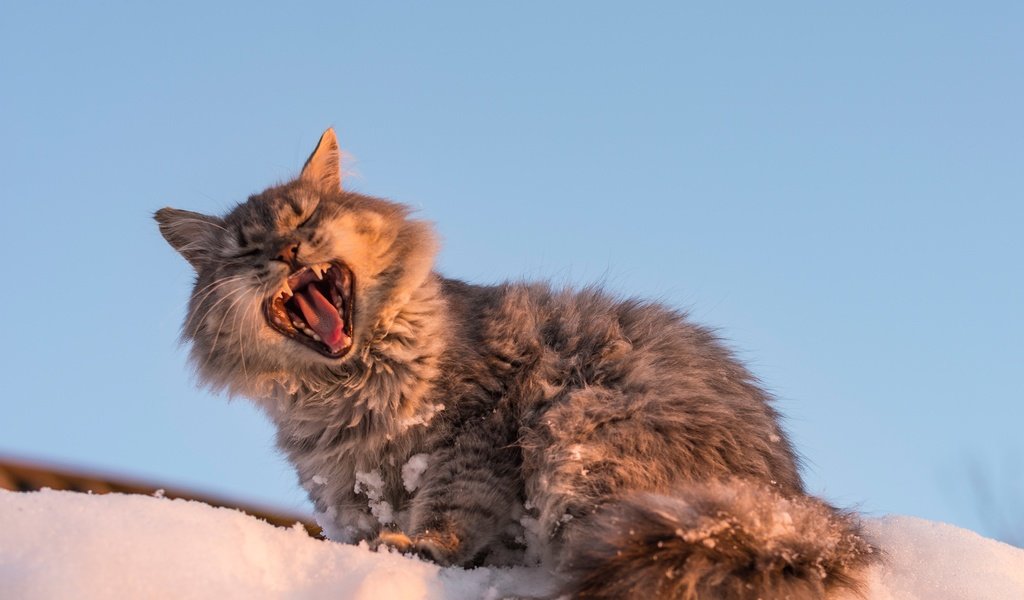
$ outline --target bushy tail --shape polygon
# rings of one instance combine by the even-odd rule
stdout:
[[[788,498],[766,487],[736,481],[696,486],[673,495],[637,494],[601,510],[569,534],[565,567],[572,580],[570,597],[581,599],[634,599],[799,600],[824,598],[827,592],[841,588],[860,591],[862,570],[880,555],[861,534],[859,520],[851,513],[842,512],[811,496]]]

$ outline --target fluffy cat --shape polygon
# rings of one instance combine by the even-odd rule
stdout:
[[[566,577],[564,593],[576,598],[820,598],[837,589],[859,589],[861,571],[879,554],[863,536],[857,518],[804,493],[794,452],[767,394],[707,329],[689,322],[682,313],[654,303],[613,298],[598,289],[562,290],[538,282],[479,286],[443,277],[432,269],[438,242],[430,224],[411,218],[405,206],[341,189],[336,134],[328,129],[296,179],[254,195],[221,218],[166,207],[155,214],[163,237],[194,266],[197,276],[183,331],[201,382],[254,400],[277,425],[277,444],[294,465],[330,537],[411,551],[443,565],[511,564],[539,560]]]

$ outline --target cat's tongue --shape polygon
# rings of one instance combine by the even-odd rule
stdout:
[[[295,294],[295,299],[308,325],[333,352],[337,352],[343,349],[348,340],[348,336],[343,332],[343,322],[337,310],[323,294],[314,285],[310,285]]]

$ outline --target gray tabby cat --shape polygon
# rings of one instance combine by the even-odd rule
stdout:
[[[163,236],[195,269],[197,277],[183,331],[201,380],[212,387],[252,398],[277,425],[277,444],[294,465],[330,537],[346,541],[364,540],[416,553],[443,565],[513,564],[539,560],[566,576],[564,593],[576,598],[821,598],[835,589],[859,589],[862,570],[877,557],[855,517],[804,493],[795,456],[768,395],[708,330],[688,322],[682,313],[647,301],[615,299],[597,289],[559,290],[535,282],[476,287],[432,271],[438,240],[428,223],[410,218],[407,207],[341,189],[335,132],[327,130],[296,180],[256,194],[221,218],[166,207],[155,214]]]

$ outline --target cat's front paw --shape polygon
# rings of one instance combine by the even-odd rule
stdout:
[[[459,540],[454,534],[432,533],[426,533],[415,537],[412,541],[413,545],[412,551],[419,556],[443,566],[449,566],[462,563],[459,556],[460,545]]]
[[[386,531],[380,533],[370,544],[370,548],[376,551],[393,550],[403,554],[414,554],[424,559],[429,560],[443,566],[449,566],[458,563],[459,539],[453,534],[426,533],[411,538],[400,531]]]
[[[414,551],[414,545],[412,540],[402,532],[396,531],[383,531],[370,544],[370,548],[376,551],[387,550],[394,550],[404,554]]]

